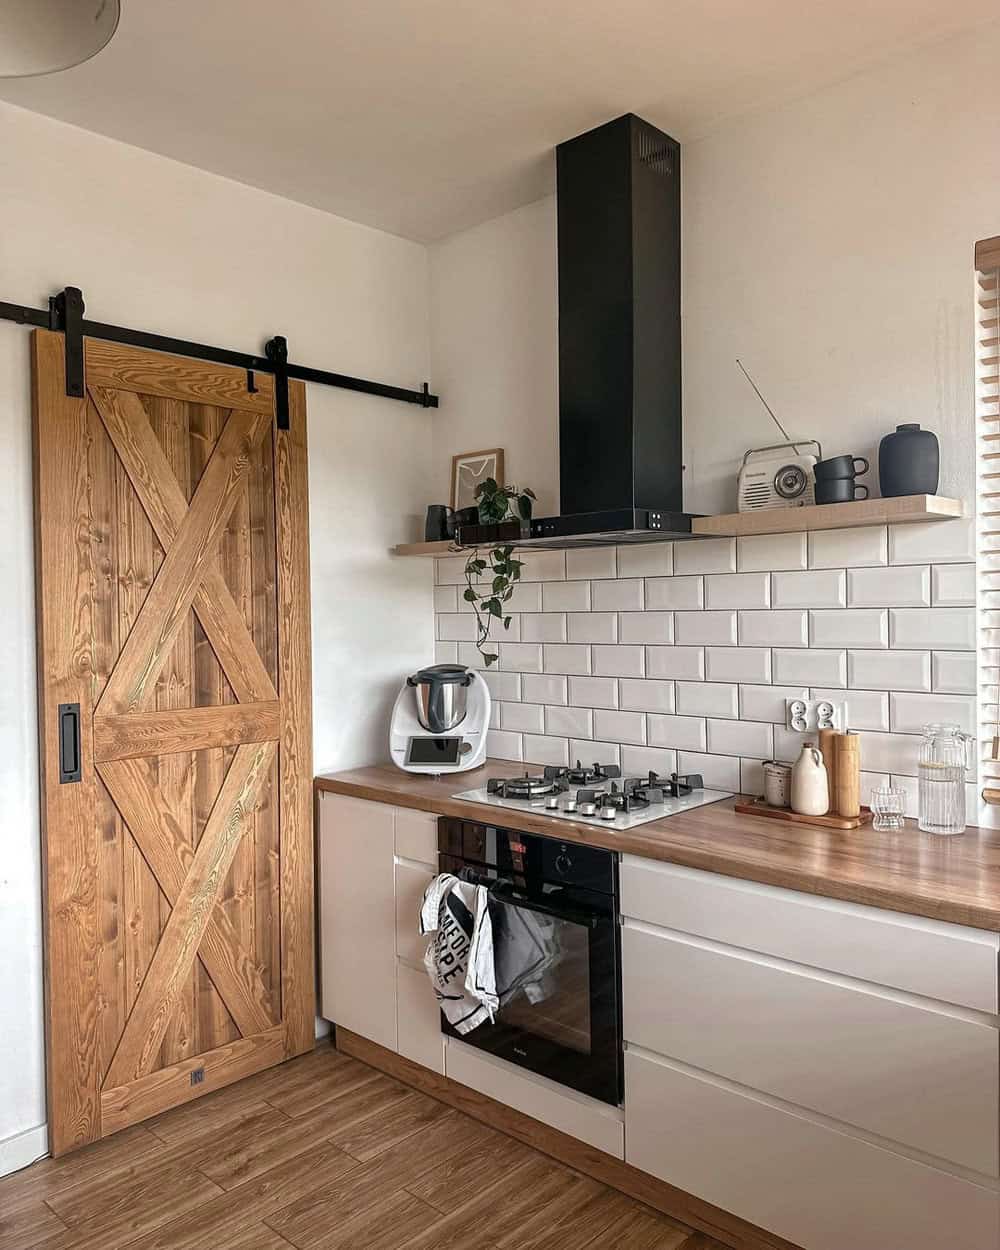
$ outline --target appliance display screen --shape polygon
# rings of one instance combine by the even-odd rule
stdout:
[[[410,737],[407,763],[419,765],[453,765],[458,763],[462,739],[457,737]]]

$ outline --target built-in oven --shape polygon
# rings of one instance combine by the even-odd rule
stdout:
[[[461,1036],[461,1041],[615,1106],[622,1101],[623,1078],[617,854],[606,850],[500,828],[491,824],[443,818],[439,819],[439,868],[488,889],[499,1007],[494,1019]],[[459,1036],[442,1015],[442,1030],[451,1036]]]

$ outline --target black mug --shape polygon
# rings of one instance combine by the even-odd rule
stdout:
[[[817,504],[823,504],[847,502],[869,498],[869,489],[866,484],[856,483],[853,476],[821,480],[817,480],[815,484],[815,499]],[[863,490],[861,495],[856,493]]]
[[[446,505],[435,504],[428,506],[425,521],[425,541],[429,542],[440,541],[452,538],[455,530],[454,515],[452,509]]]
[[[821,460],[814,465],[814,476],[816,481],[849,478],[867,473],[871,467],[869,461],[863,457],[847,455],[842,455]],[[864,466],[860,468],[854,467],[859,464]]]

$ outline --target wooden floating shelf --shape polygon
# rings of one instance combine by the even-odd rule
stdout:
[[[880,525],[941,521],[960,518],[965,514],[962,501],[934,495],[914,495],[891,498],[878,498],[851,502],[700,517],[693,520],[692,533],[698,537],[726,537],[800,532]],[[402,556],[444,556],[462,553],[450,540],[398,545],[393,553]],[[662,541],[673,541],[666,535]]]

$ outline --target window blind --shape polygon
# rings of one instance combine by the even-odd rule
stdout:
[[[1000,806],[1000,236],[977,243],[975,253],[976,278],[975,391],[976,401],[977,511],[978,684],[979,696],[980,781],[984,802]]]

